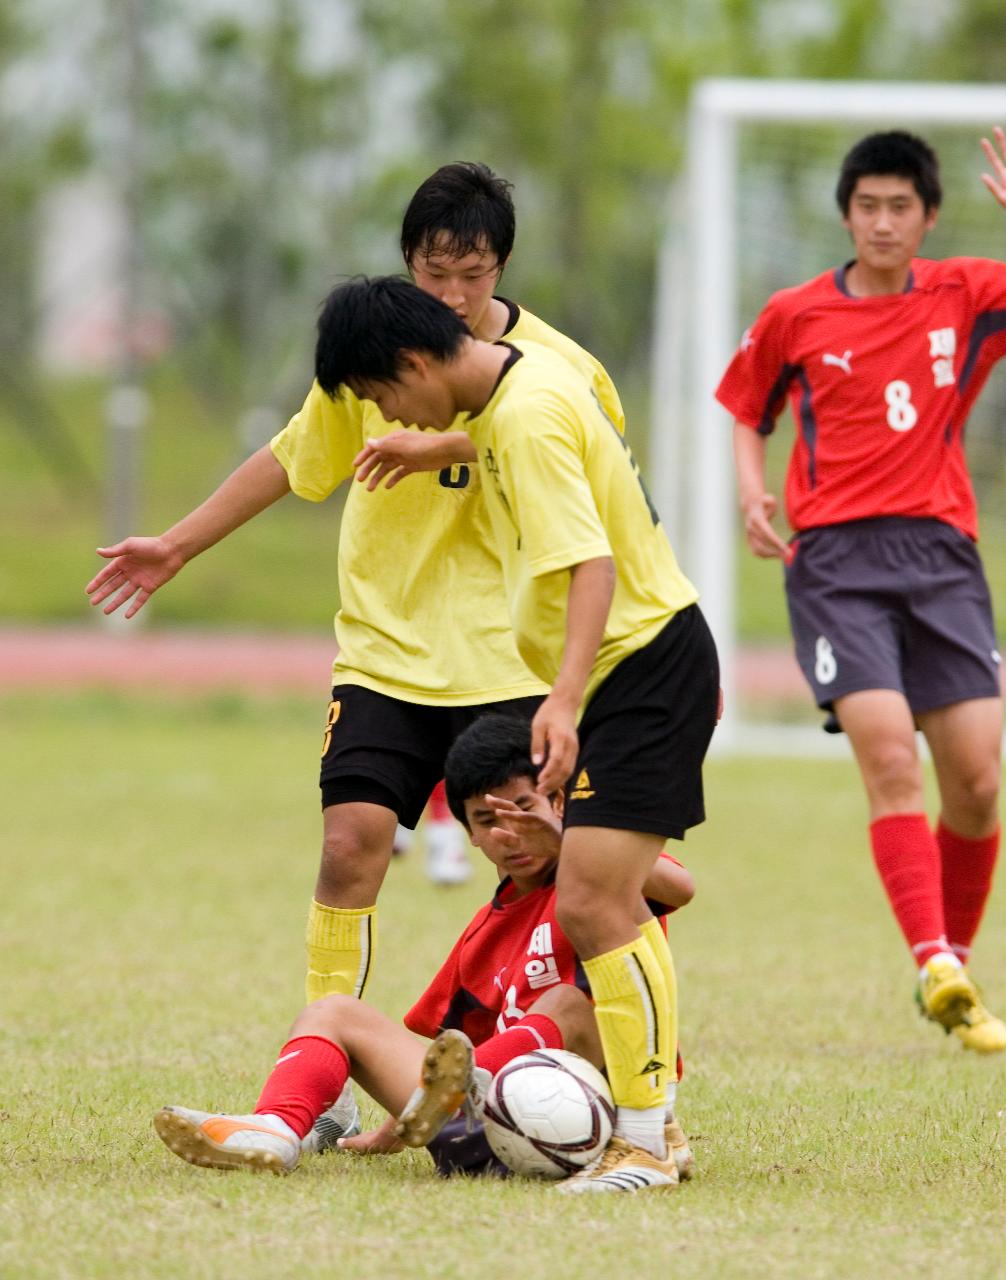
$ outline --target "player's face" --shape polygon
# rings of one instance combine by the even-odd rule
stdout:
[[[442,430],[450,426],[458,414],[439,364],[405,354],[406,363],[393,381],[354,380],[351,390],[360,398],[375,402],[386,422],[412,426],[431,427]]]
[[[415,254],[411,266],[411,273],[417,286],[449,306],[463,321],[475,336],[480,336],[480,327],[487,314],[503,266],[491,250],[483,248],[460,257],[453,257],[438,247],[439,241],[435,238],[430,247]]]
[[[904,269],[917,254],[928,231],[935,225],[937,214],[935,209],[927,212],[911,180],[893,175],[866,175],[858,180],[851,196],[848,214],[843,220],[855,246],[857,261],[876,272],[897,272]]]
[[[534,822],[508,820],[505,814],[497,814],[484,796],[471,797],[464,803],[472,843],[481,850],[503,875],[509,875],[518,890],[525,892],[538,887],[548,879],[558,858],[561,837],[558,813],[550,799],[537,791],[531,778],[515,778],[492,790],[493,797],[511,802],[524,813],[535,816]]]

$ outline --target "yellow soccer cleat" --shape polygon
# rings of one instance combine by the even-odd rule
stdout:
[[[672,1116],[665,1121],[665,1138],[669,1156],[673,1159],[677,1169],[680,1181],[691,1180],[694,1170],[694,1158],[688,1139],[676,1117]]]
[[[395,1134],[407,1147],[422,1147],[431,1142],[457,1111],[462,1108],[471,1124],[478,1120],[491,1077],[488,1071],[475,1065],[473,1047],[469,1038],[461,1031],[449,1029],[440,1033],[427,1049],[422,1067],[420,1084],[405,1104],[395,1128]]]
[[[296,1167],[300,1156],[300,1138],[283,1120],[273,1115],[253,1115],[237,1116],[204,1112],[167,1105],[154,1116],[154,1126],[159,1137],[174,1153],[191,1164],[225,1170],[240,1169],[286,1173]]]
[[[635,1192],[651,1189],[670,1190],[679,1185],[679,1172],[672,1153],[662,1160],[642,1148],[634,1147],[618,1136],[613,1136],[601,1156],[592,1164],[559,1184],[557,1190],[565,1194],[579,1194],[613,1192]]]
[[[961,1022],[952,1029],[965,1048],[978,1053],[988,1054],[1006,1051],[1006,1023],[991,1013],[984,1004],[976,987],[976,997],[974,1003]]]
[[[951,957],[937,953],[924,964],[920,975],[917,999],[923,1016],[942,1025],[948,1031],[963,1023],[979,1001],[978,995],[973,983],[964,968]]]

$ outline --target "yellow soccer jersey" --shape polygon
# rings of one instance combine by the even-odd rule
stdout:
[[[627,446],[590,385],[567,362],[535,342],[516,341],[514,357],[485,408],[466,427],[477,447],[487,502],[502,560],[512,624],[519,652],[531,670],[550,685],[557,676],[564,649],[570,569],[582,561],[611,555],[618,575],[604,636],[587,686],[585,702],[618,662],[651,641],[676,612],[698,600],[695,588],[681,572]]]
[[[537,694],[543,687],[519,658],[510,627],[499,562],[482,500],[479,467],[472,465],[413,475],[390,491],[382,487],[372,493],[354,481],[347,496],[338,545],[338,574],[341,604],[335,623],[339,651],[333,667],[333,683],[354,683],[404,701],[433,705],[474,705]],[[375,404],[359,400],[346,388],[334,401],[314,383],[300,412],[271,442],[272,451],[287,473],[292,490],[301,497],[320,502],[353,475],[352,461],[366,440],[401,428],[385,422]]]

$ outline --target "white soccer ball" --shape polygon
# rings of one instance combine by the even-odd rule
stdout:
[[[486,1137],[496,1156],[511,1170],[525,1176],[560,1180],[578,1171],[600,1155],[611,1137],[615,1110],[608,1084],[600,1072],[584,1059],[565,1050],[545,1049],[532,1051],[507,1063],[493,1078],[486,1097],[483,1118]]]

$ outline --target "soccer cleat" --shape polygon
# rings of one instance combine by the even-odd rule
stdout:
[[[948,1031],[965,1021],[978,1000],[977,992],[965,969],[947,955],[938,954],[931,957],[921,969],[917,998],[921,1011],[925,1017],[940,1024]]]
[[[336,1149],[339,1139],[360,1134],[362,1127],[360,1113],[351,1082],[347,1081],[338,1099],[316,1119],[315,1124],[301,1142],[301,1154],[314,1154]]]
[[[694,1170],[694,1158],[688,1139],[676,1118],[672,1115],[666,1119],[664,1131],[669,1156],[673,1159],[681,1181],[691,1180]]]
[[[203,1112],[180,1107],[166,1106],[155,1115],[153,1123],[158,1136],[177,1155],[191,1164],[225,1170],[242,1169],[288,1173],[296,1167],[300,1154],[300,1138],[282,1119],[272,1115],[232,1115]]]
[[[394,1133],[407,1147],[422,1147],[429,1143],[459,1109],[463,1110],[471,1124],[479,1119],[491,1076],[488,1071],[475,1065],[473,1046],[468,1037],[460,1031],[449,1029],[440,1033],[427,1049],[422,1066],[420,1085],[411,1096],[402,1111]]]
[[[611,1192],[633,1192],[651,1189],[669,1190],[679,1185],[680,1178],[677,1165],[671,1153],[663,1161],[648,1151],[631,1145],[619,1136],[613,1136],[599,1158],[578,1173],[558,1184],[558,1191],[567,1194],[577,1194]]]
[[[974,1003],[964,1015],[962,1021],[953,1028],[953,1032],[963,1044],[964,1048],[979,1053],[987,1054],[1006,1051],[1006,1023],[994,1015],[986,1007],[976,986]]]
[[[464,883],[471,877],[472,869],[465,847],[465,841],[461,827],[452,820],[448,822],[427,822],[425,827],[426,869],[429,879],[437,885],[450,886]]]

